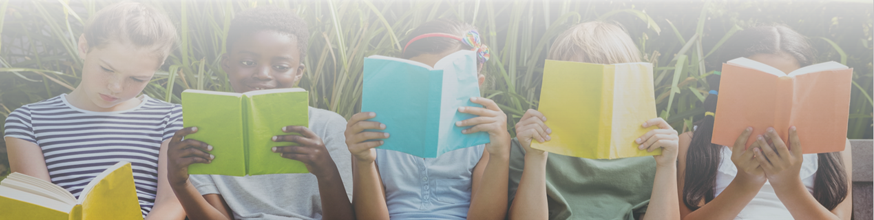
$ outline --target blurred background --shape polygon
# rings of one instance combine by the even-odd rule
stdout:
[[[487,78],[482,90],[483,96],[494,99],[509,116],[509,131],[526,109],[537,107],[541,74],[546,53],[555,36],[574,24],[595,20],[613,21],[624,27],[635,41],[645,61],[654,63],[655,90],[658,113],[680,132],[690,130],[691,123],[704,114],[700,106],[709,89],[703,77],[721,69],[720,45],[739,30],[761,24],[783,24],[805,35],[816,49],[820,61],[838,61],[854,69],[849,125],[848,139],[872,139],[872,64],[872,15],[874,4],[870,1],[659,1],[636,2],[618,1],[521,0],[509,1],[452,0],[410,1],[346,0],[304,1],[284,0],[238,1],[143,1],[167,13],[179,29],[180,43],[144,91],[148,96],[179,104],[181,91],[188,89],[231,91],[225,74],[218,65],[229,22],[237,12],[254,7],[280,7],[294,11],[308,23],[311,33],[304,77],[298,85],[310,92],[310,106],[333,110],[347,118],[360,110],[363,58],[375,54],[397,56],[409,31],[426,21],[439,18],[455,19],[474,24],[493,54],[483,71]],[[76,42],[90,16],[101,8],[117,1],[103,0],[0,0],[0,121],[18,107],[72,91],[80,81],[82,62],[75,53]],[[5,143],[0,139],[0,180],[8,170]]]

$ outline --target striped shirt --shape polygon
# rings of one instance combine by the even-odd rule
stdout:
[[[69,104],[65,93],[47,100],[23,106],[12,112],[5,121],[5,136],[25,140],[36,144],[41,148],[51,180],[55,184],[64,188],[77,197],[89,182],[106,169],[120,161],[127,161],[131,163],[138,197],[143,216],[147,215],[152,208],[157,194],[158,161],[160,147],[163,141],[172,137],[176,131],[182,128],[182,116],[181,106],[152,99],[143,94],[141,104],[132,109],[112,112],[95,112],[80,109]]]

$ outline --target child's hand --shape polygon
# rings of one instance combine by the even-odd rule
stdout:
[[[776,185],[790,184],[793,182],[801,182],[799,174],[803,160],[802,148],[797,133],[796,129],[793,125],[789,130],[789,138],[791,149],[790,151],[780,137],[773,128],[769,128],[764,136],[759,136],[756,141],[759,145],[761,149],[756,149],[756,158],[764,171],[765,175],[772,185]],[[770,140],[774,146],[769,145],[765,140]]]
[[[389,137],[389,133],[364,131],[366,129],[372,129],[385,130],[386,125],[378,122],[370,121],[364,121],[376,117],[375,112],[361,112],[352,116],[347,124],[346,130],[344,134],[346,138],[346,143],[351,153],[359,163],[371,163],[375,161],[376,155],[374,148],[382,145],[384,141],[369,141],[367,140],[384,139]]]
[[[551,140],[550,133],[551,135],[551,129],[547,127],[544,123],[546,121],[546,117],[538,111],[530,108],[523,116],[515,126],[518,141],[526,152],[526,155],[545,155],[547,152],[537,149],[530,148],[531,142],[535,140],[541,143]]]
[[[459,107],[458,112],[473,114],[480,116],[473,118],[456,122],[456,126],[462,127],[469,126],[474,127],[462,130],[462,133],[467,134],[483,131],[488,133],[490,138],[490,143],[486,144],[486,148],[489,153],[495,155],[509,156],[510,138],[506,124],[507,117],[494,101],[486,98],[478,97],[472,97],[471,102],[482,105],[486,108],[472,107]]]
[[[734,181],[746,181],[743,183],[748,183],[752,185],[743,184],[746,186],[751,186],[757,190],[765,183],[766,179],[763,169],[760,165],[760,161],[756,159],[755,152],[759,150],[759,142],[754,142],[748,149],[746,146],[747,141],[753,129],[751,128],[746,128],[736,140],[732,148],[732,154],[731,159],[738,171]]]
[[[318,177],[324,177],[333,175],[333,173],[338,171],[334,162],[320,137],[319,137],[309,129],[303,126],[288,126],[281,128],[284,133],[294,132],[301,134],[299,135],[292,135],[294,134],[275,136],[271,138],[275,142],[293,142],[299,144],[298,146],[284,146],[274,147],[270,150],[274,152],[280,153],[282,157],[303,162],[309,171]]]
[[[662,155],[655,155],[654,157],[659,167],[666,166],[676,166],[676,163],[678,151],[679,139],[678,132],[671,127],[666,121],[661,118],[655,118],[646,121],[642,125],[644,128],[654,126],[658,126],[658,129],[652,130],[635,140],[639,145],[640,150],[646,150],[650,152],[659,148],[662,148]]]
[[[210,163],[215,157],[207,152],[211,151],[213,147],[203,142],[192,139],[182,139],[186,136],[197,132],[197,127],[189,127],[178,130],[171,139],[168,145],[168,180],[172,187],[186,184],[189,178],[188,171],[188,165],[195,163]]]

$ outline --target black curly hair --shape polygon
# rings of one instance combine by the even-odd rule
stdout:
[[[298,47],[300,51],[300,59],[303,60],[306,56],[309,34],[306,22],[291,11],[283,9],[259,7],[258,8],[246,10],[237,14],[230,24],[226,41],[226,48],[229,49],[243,36],[257,31],[266,30],[276,31],[283,34],[288,34],[294,37],[297,41]]]

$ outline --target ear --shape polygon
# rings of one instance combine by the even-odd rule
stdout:
[[[227,73],[229,69],[229,63],[228,65],[229,60],[229,56],[227,53],[223,53],[221,57],[220,64],[221,67],[224,72]]]
[[[78,41],[77,49],[79,58],[83,60],[85,59],[88,52],[89,46],[87,40],[84,35],[83,33],[79,38]]]
[[[478,87],[479,86],[481,87],[484,82],[485,78],[486,77],[482,74],[477,74],[478,83]]]
[[[295,85],[299,84],[299,82],[302,78],[303,74],[305,70],[305,65],[304,63],[300,63],[299,67],[298,67],[294,77]]]

